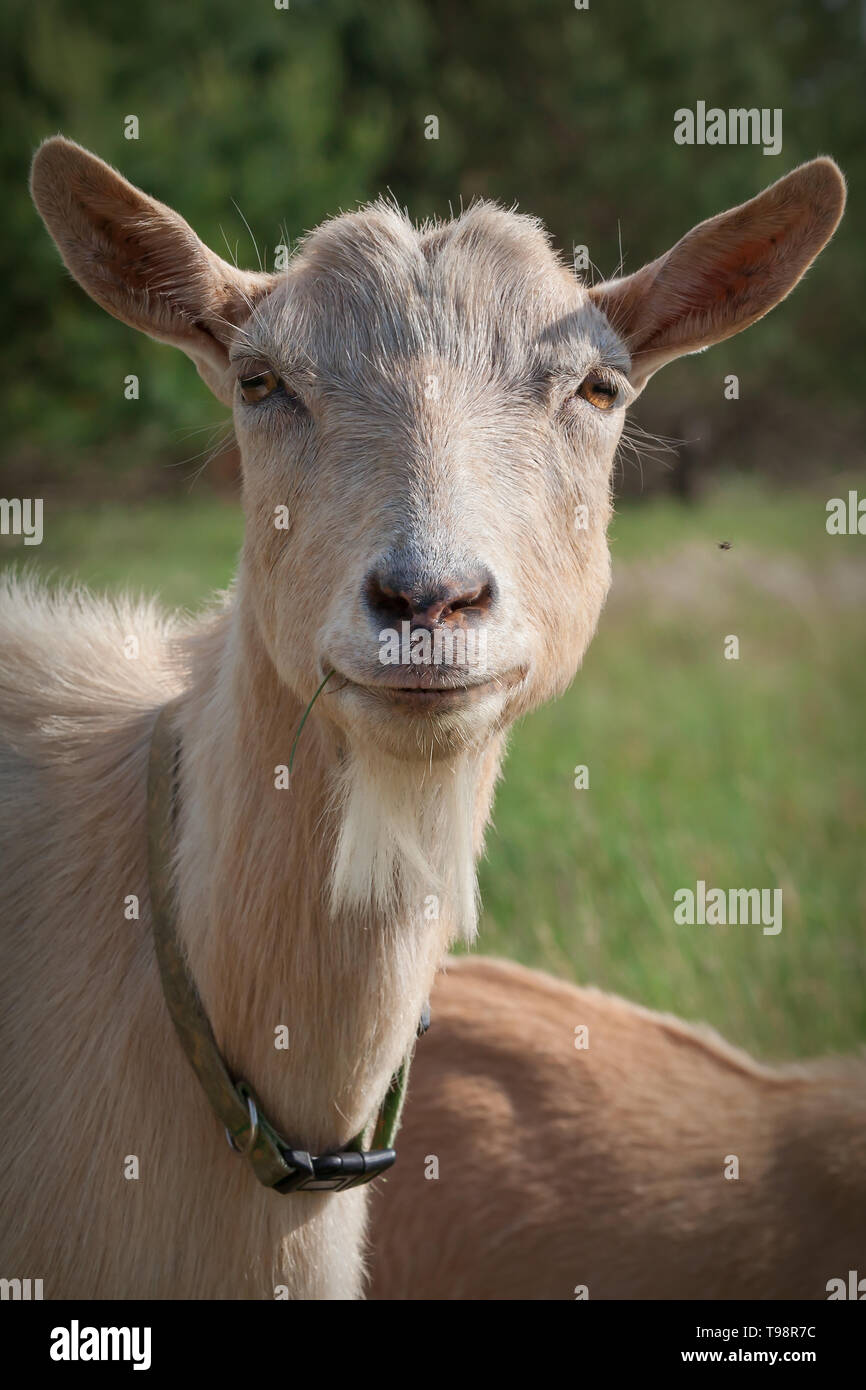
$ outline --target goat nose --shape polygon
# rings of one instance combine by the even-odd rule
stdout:
[[[413,627],[430,628],[439,625],[458,627],[485,620],[495,597],[495,583],[490,572],[481,567],[448,578],[433,580],[429,577],[415,577],[403,567],[386,564],[377,567],[368,574],[363,587],[366,605],[376,621],[386,625],[409,621]]]

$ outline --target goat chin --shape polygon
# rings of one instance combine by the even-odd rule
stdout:
[[[331,911],[374,912],[399,920],[429,921],[445,912],[455,921],[456,935],[466,943],[474,941],[477,925],[477,889],[472,836],[481,754],[469,750],[446,762],[432,762],[425,766],[404,763],[377,750],[353,749],[338,766],[333,779],[332,804],[339,821],[330,885]]]

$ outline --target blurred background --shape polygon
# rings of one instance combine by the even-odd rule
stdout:
[[[866,537],[826,535],[826,500],[866,486],[863,463],[866,4],[861,0],[595,1],[579,12],[571,0],[392,0],[381,9],[352,0],[260,0],[118,5],[111,0],[8,0],[2,11],[2,212],[3,495],[45,499],[45,542],[37,549],[0,536],[0,561],[111,589],[158,591],[167,603],[197,606],[232,573],[242,528],[229,419],[182,357],[135,334],[94,307],[63,270],[26,193],[33,146],[57,130],[91,148],[146,190],[178,209],[215,250],[253,268],[331,214],[389,190],[417,218],[443,216],[481,194],[543,217],[566,258],[585,244],[598,277],[639,268],[700,220],[747,198],[806,158],[830,152],[849,177],[849,211],[835,240],[788,302],[744,335],[664,370],[635,409],[636,445],[618,460],[614,589],[597,639],[569,695],[516,730],[483,870],[482,946],[716,1026],[766,1057],[802,1055],[866,1042],[864,795]],[[675,927],[672,894],[702,877],[711,887],[783,887],[784,930],[774,938],[753,927]],[[687,147],[673,143],[674,110],[707,106],[783,109],[783,152],[770,158],[758,147]],[[722,659],[725,635],[740,636],[740,661]],[[589,765],[590,789],[574,790],[575,765]],[[139,400],[125,399],[124,377],[139,377]],[[739,400],[724,398],[728,375],[739,377]],[[126,117],[137,116],[139,139],[125,139]],[[438,118],[438,140],[424,138],[430,115]]]

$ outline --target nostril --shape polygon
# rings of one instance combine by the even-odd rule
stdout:
[[[406,621],[417,627],[431,627],[435,625],[461,626],[469,622],[483,621],[493,605],[495,594],[495,583],[487,571],[478,571],[431,582],[429,576],[415,577],[404,569],[382,566],[369,573],[363,585],[363,596],[368,609],[378,622],[396,624]]]
[[[468,592],[446,600],[439,617],[445,619],[453,614],[470,609],[482,613],[488,613],[492,603],[492,587],[490,583],[485,583]]]
[[[385,579],[374,573],[367,578],[364,587],[364,596],[368,607],[378,619],[396,622],[411,620],[414,614],[413,606],[409,598],[389,585]]]

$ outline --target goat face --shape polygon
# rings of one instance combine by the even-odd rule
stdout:
[[[271,657],[285,680],[308,697],[330,669],[328,713],[350,735],[369,736],[408,755],[425,756],[476,741],[567,685],[593,632],[608,585],[609,476],[628,398],[629,353],[577,280],[559,264],[535,222],[481,203],[446,227],[418,231],[394,209],[382,204],[328,223],[309,238],[287,273],[245,321],[230,350],[248,519],[246,561]]]

